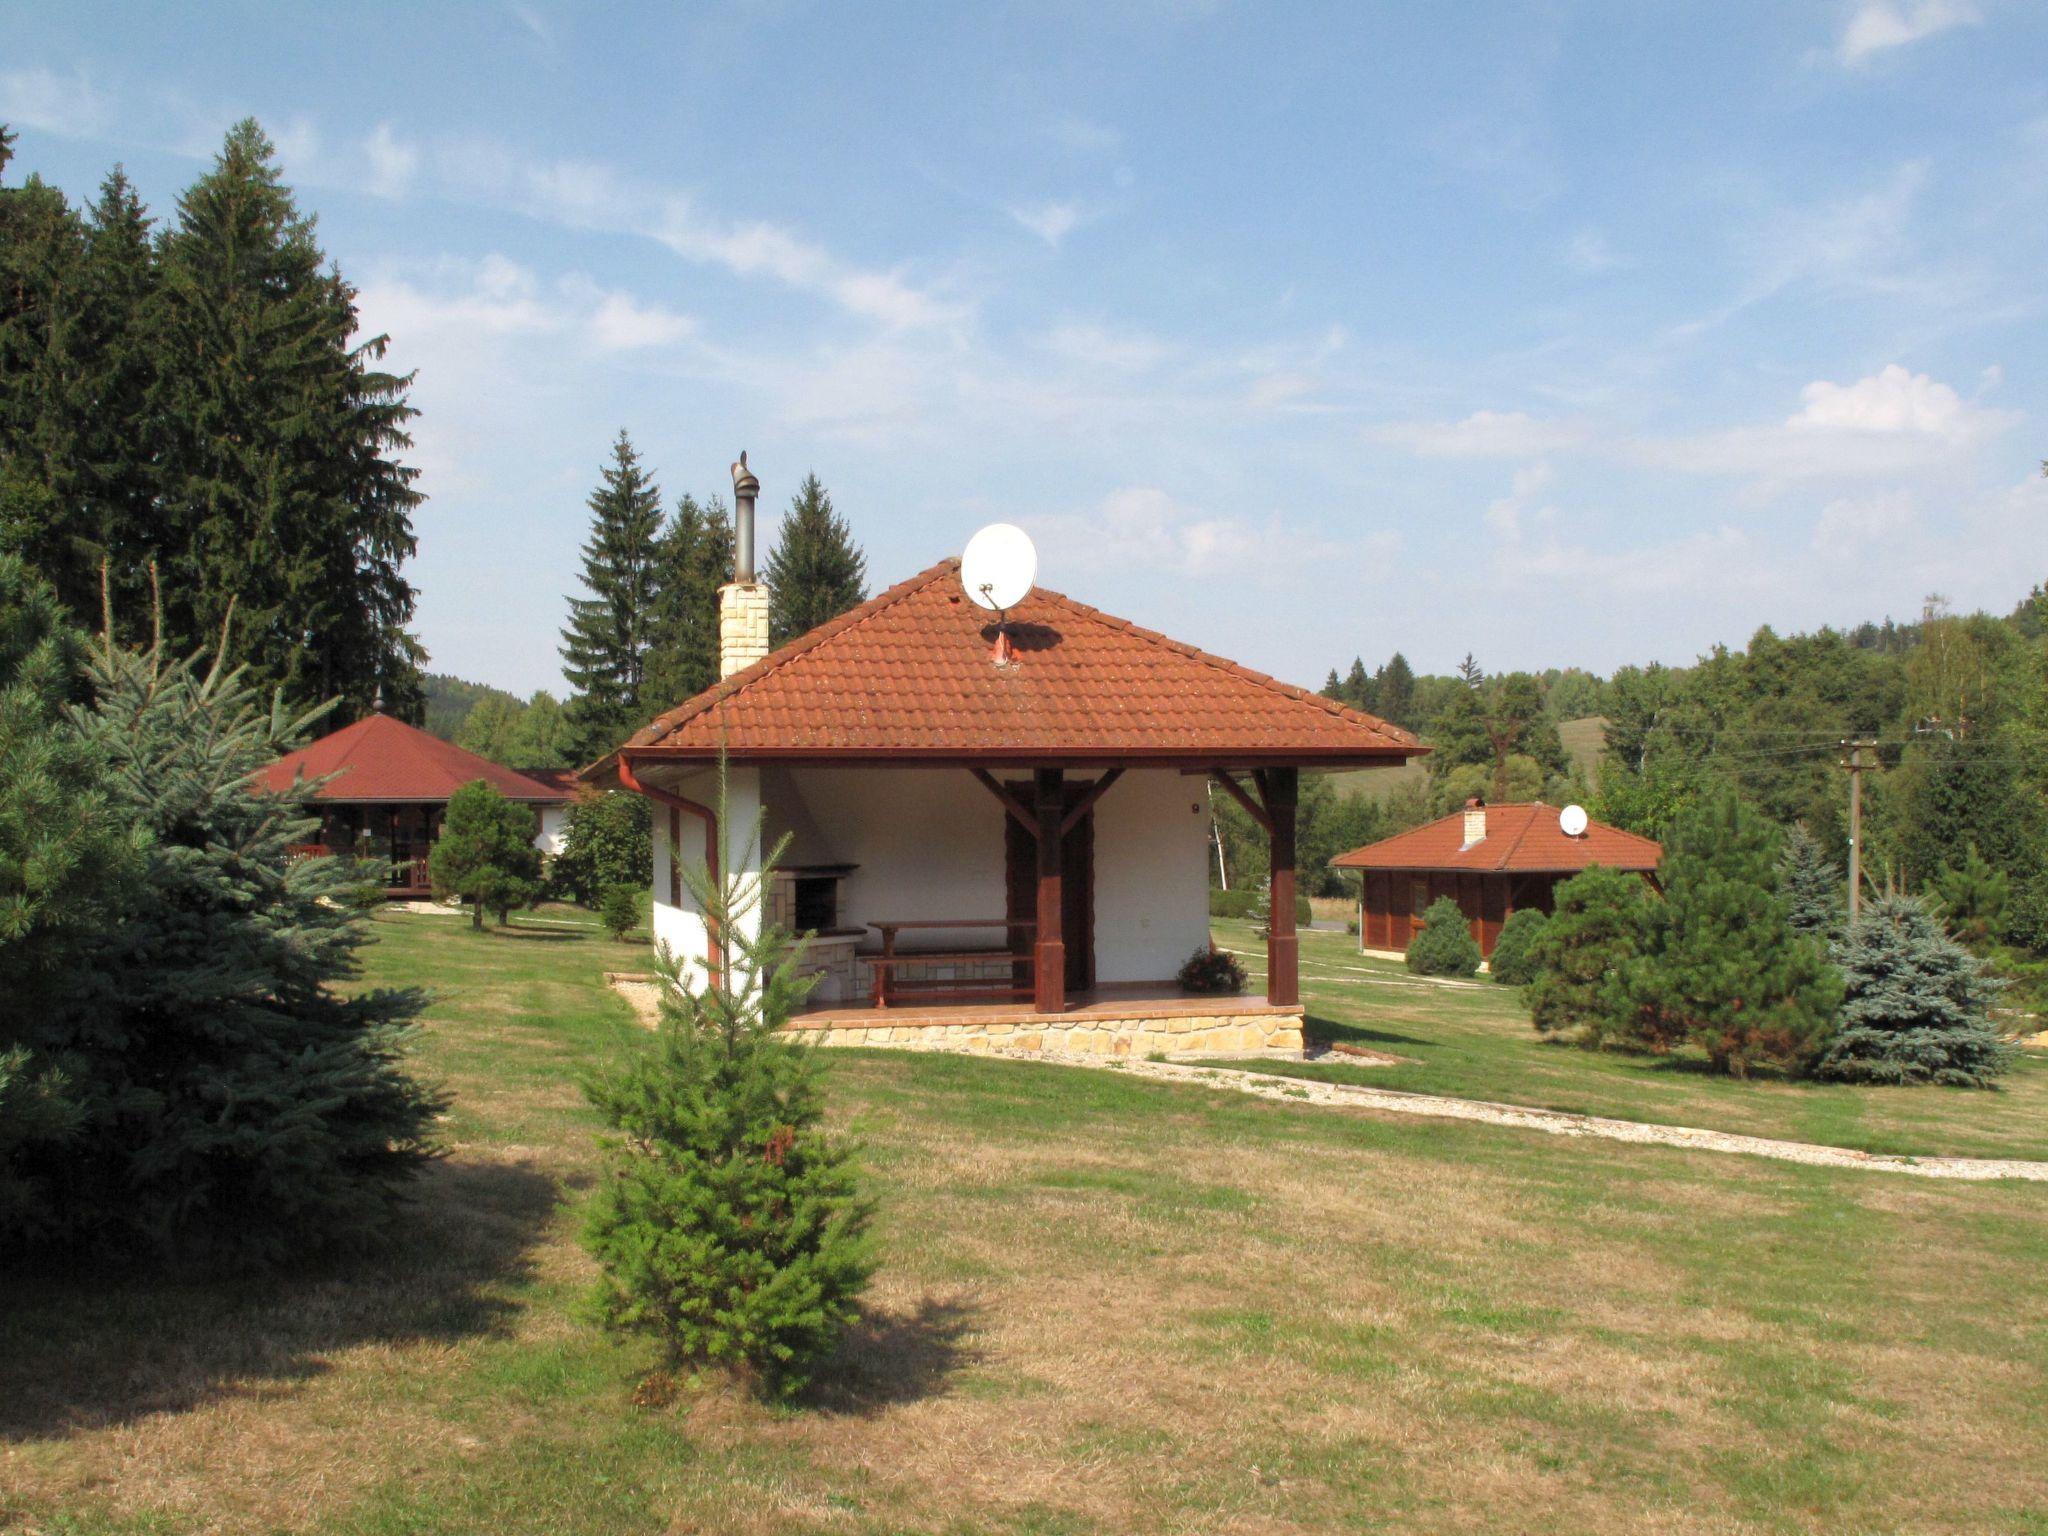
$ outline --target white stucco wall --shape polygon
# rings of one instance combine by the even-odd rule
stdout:
[[[1165,770],[1128,772],[1100,801],[1095,813],[1096,965],[1098,982],[1147,982],[1171,979],[1188,956],[1209,941],[1207,862],[1209,821],[1203,779]]]
[[[784,859],[789,864],[847,863],[860,866],[840,884],[841,925],[937,918],[1003,918],[1005,906],[1003,809],[965,770],[851,769],[770,770],[767,787],[770,842],[786,830],[798,833]],[[956,931],[942,941],[948,947],[996,947],[1004,941],[1003,929]],[[905,943],[935,948],[936,935],[909,935]]]
[[[671,822],[668,808],[656,801],[652,810],[654,853],[652,928],[653,940],[680,962],[683,982],[691,990],[702,985],[707,972],[708,943],[704,914],[685,881],[678,903],[670,903]],[[760,809],[759,776],[754,769],[734,768],[729,771],[727,816],[720,828],[724,866],[737,874],[758,878],[760,851],[752,830]],[[703,866],[706,856],[706,828],[701,818],[686,812],[680,815],[679,851],[686,869]],[[705,771],[674,782],[672,787],[681,794],[717,810],[716,773]],[[750,935],[758,931],[760,914],[757,901],[740,915],[739,926]]]
[[[1004,811],[964,769],[772,769],[732,771],[732,824],[743,828],[765,796],[769,844],[786,830],[796,834],[785,863],[858,865],[841,885],[841,923],[850,926],[886,920],[1001,918],[1005,909]],[[1128,772],[1098,803],[1095,813],[1095,947],[1097,980],[1105,983],[1167,980],[1207,937],[1207,812],[1200,780],[1166,770]],[[703,921],[686,891],[680,908],[669,905],[667,814],[656,808],[654,935],[684,962],[688,977],[701,980],[705,945]],[[942,940],[947,946],[994,947],[1004,940],[1002,929],[951,931]],[[703,859],[702,822],[684,815],[681,847],[686,862]],[[715,792],[714,776],[704,772],[678,784],[680,792],[708,803]],[[909,935],[905,943],[934,948],[937,935]]]

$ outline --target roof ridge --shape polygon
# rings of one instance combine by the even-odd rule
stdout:
[[[1497,868],[1504,870],[1536,824],[1537,817],[1535,813],[1545,807],[1545,802],[1539,799],[1528,802],[1516,803],[1516,809],[1526,809],[1528,813],[1514,839],[1503,854]]]
[[[1065,604],[1096,621],[1120,629],[1151,643],[1245,680],[1297,702],[1313,705],[1335,716],[1387,736],[1394,745],[1420,745],[1420,738],[1402,727],[1211,652],[1094,607],[1049,588],[1039,588],[1041,594]]]

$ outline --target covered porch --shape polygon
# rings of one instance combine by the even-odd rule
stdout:
[[[656,802],[655,937],[680,960],[687,984],[712,975],[721,962],[717,936],[691,893],[684,869],[722,864],[733,878],[760,881],[747,926],[766,920],[806,937],[806,967],[817,975],[810,1015],[844,1029],[1011,1024],[1024,1015],[1093,1027],[1113,1015],[1135,1020],[1299,1018],[1298,950],[1293,893],[1297,769],[1275,765],[1242,770],[1168,763],[1011,767],[978,764],[772,763],[726,769],[727,828],[719,827],[717,772],[701,764],[622,762],[621,785]],[[1209,944],[1206,873],[1212,792],[1237,797],[1267,829],[1275,889],[1264,998],[1190,996],[1174,979],[1181,965]],[[763,869],[767,852],[783,849],[776,869]],[[1154,1033],[1188,1033],[1177,1021]]]

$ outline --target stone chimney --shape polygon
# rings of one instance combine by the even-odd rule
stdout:
[[[1467,799],[1464,809],[1464,826],[1463,847],[1468,848],[1484,841],[1487,832],[1486,813],[1483,801],[1477,797]]]
[[[769,651],[769,613],[767,588],[756,579],[754,564],[755,506],[760,483],[749,470],[744,450],[732,468],[735,506],[735,567],[732,581],[719,589],[719,674],[722,679],[764,657]]]

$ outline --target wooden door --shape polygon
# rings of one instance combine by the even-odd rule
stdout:
[[[1094,916],[1093,809],[1068,832],[1062,843],[1061,880],[1063,911],[1062,938],[1065,948],[1066,989],[1071,993],[1094,986],[1093,920]],[[1036,838],[1032,832],[1005,814],[1006,918],[1012,921],[1035,921],[1037,896]],[[1023,957],[1014,971],[1021,986],[1030,983],[1031,932],[1013,929],[1009,938],[1012,949]],[[1034,787],[1026,782],[1010,784],[1011,791],[1026,805],[1033,803]],[[1090,786],[1070,781],[1063,786],[1070,807]]]

